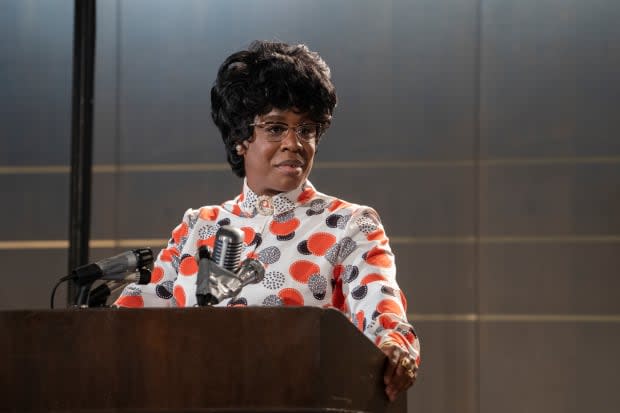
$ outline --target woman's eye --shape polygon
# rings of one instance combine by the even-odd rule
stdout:
[[[288,129],[280,125],[272,125],[267,127],[266,126],[266,131],[271,134],[274,135],[279,135],[283,133]]]
[[[303,136],[310,136],[314,134],[316,129],[313,125],[303,125],[299,127],[299,134]]]

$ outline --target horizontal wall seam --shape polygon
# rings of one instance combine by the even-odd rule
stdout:
[[[600,243],[620,243],[620,235],[586,235],[582,236],[566,236],[538,237],[534,236],[522,237],[482,237],[478,239],[474,237],[390,237],[390,244],[395,245],[434,245],[473,244],[477,242],[481,244],[531,244],[554,243],[581,243],[585,244]],[[164,247],[169,239],[157,238],[137,238],[135,239],[94,239],[90,241],[89,248],[146,247]],[[69,240],[5,240],[0,242],[0,250],[50,249],[64,249],[69,247]]]
[[[556,322],[562,323],[567,322],[606,323],[620,323],[620,314],[475,314],[471,313],[455,314],[409,313],[407,316],[413,323],[418,322],[482,322],[486,323],[499,322],[545,322],[549,323]]]
[[[94,249],[125,247],[129,248],[148,247],[164,247],[167,243],[168,239],[161,239],[121,239],[117,240],[109,239],[90,240],[89,247]],[[40,249],[65,249],[69,248],[69,240],[20,240],[12,241],[8,240],[6,241],[0,241],[0,250],[17,250]]]
[[[395,169],[441,167],[474,167],[476,164],[474,160],[448,160],[426,161],[333,161],[317,162],[313,165],[315,169]],[[191,172],[214,171],[228,171],[231,167],[226,163],[188,163],[184,164],[125,164],[121,165],[107,164],[93,165],[93,172],[99,174],[138,172]],[[557,165],[604,164],[620,164],[620,156],[616,157],[609,157],[523,158],[511,158],[483,159],[479,161],[480,166],[506,166]],[[71,171],[69,165],[34,165],[32,166],[0,166],[0,175],[29,174],[67,174]]]
[[[620,242],[620,235],[571,235],[561,236],[484,236],[477,238],[472,236],[452,237],[401,237],[397,236],[393,237],[389,237],[391,244],[473,244],[477,243],[482,244],[531,244],[554,243],[615,243]]]

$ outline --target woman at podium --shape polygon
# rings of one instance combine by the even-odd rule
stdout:
[[[308,179],[320,140],[329,128],[337,99],[329,68],[320,56],[303,45],[256,41],[246,50],[232,54],[222,64],[211,92],[212,118],[220,132],[232,172],[243,180],[240,193],[236,197],[221,204],[187,210],[165,249],[160,252],[155,263],[150,284],[145,285],[129,284],[114,304],[120,307],[187,307],[196,305],[197,251],[202,246],[213,248],[218,228],[227,225],[243,230],[242,258],[256,258],[266,268],[261,283],[247,285],[237,296],[216,304],[222,306],[310,306],[339,308],[370,339],[387,354],[389,362],[385,372],[386,394],[391,400],[414,383],[420,359],[419,341],[406,316],[406,300],[397,283],[394,257],[378,214],[370,207],[354,204],[319,191]]]

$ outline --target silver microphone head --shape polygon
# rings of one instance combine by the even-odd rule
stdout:
[[[239,267],[240,259],[243,246],[244,232],[241,230],[226,224],[225,226],[220,227],[216,234],[216,237],[212,259],[216,264],[225,269],[236,273]]]

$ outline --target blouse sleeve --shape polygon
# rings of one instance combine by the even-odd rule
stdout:
[[[416,364],[420,364],[420,342],[411,324],[407,321],[406,310],[406,300],[396,281],[396,269],[393,254],[378,215],[372,208],[362,207],[354,211],[346,226],[345,237],[341,242],[340,255],[342,268],[342,292],[345,299],[345,310],[358,328],[378,346],[389,342],[397,345],[408,352],[416,360]]]
[[[157,257],[152,271],[150,283],[145,285],[140,285],[133,283],[129,284],[112,306],[121,307],[139,308],[144,307],[169,307],[173,306],[173,283],[177,279],[180,257],[180,253],[187,239],[188,232],[193,213],[193,209],[188,209],[185,213],[181,223],[175,227],[168,242],[167,247],[161,250]]]

